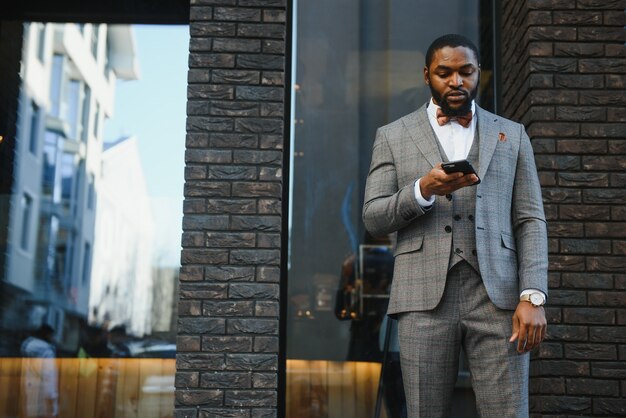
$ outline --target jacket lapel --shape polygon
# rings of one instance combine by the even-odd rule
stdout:
[[[479,178],[484,178],[486,172],[496,147],[498,139],[498,134],[497,129],[499,117],[483,110],[483,109],[476,105],[476,113],[478,117],[479,151]]]
[[[418,149],[433,168],[438,163],[442,161],[442,157],[439,151],[438,141],[435,136],[434,132],[429,122],[425,103],[422,107],[401,119],[405,127],[409,133],[413,141]],[[420,132],[420,136],[416,135]]]

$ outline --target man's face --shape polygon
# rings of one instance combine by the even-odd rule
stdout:
[[[463,46],[455,47],[448,46],[435,51],[430,67],[424,67],[424,78],[431,91],[434,102],[441,107],[444,114],[452,116],[467,114],[471,109],[471,102],[476,96],[478,90],[480,71],[476,57],[471,49]]]

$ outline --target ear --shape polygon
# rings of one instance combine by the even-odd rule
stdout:
[[[424,81],[426,85],[430,85],[429,75],[429,71],[427,67],[425,65],[423,69]]]

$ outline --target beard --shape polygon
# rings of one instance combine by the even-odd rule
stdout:
[[[432,83],[429,83],[428,85],[435,102],[440,106],[443,113],[448,116],[454,116],[465,115],[471,111],[472,100],[473,101],[477,95],[478,91],[479,82],[477,82],[475,88],[469,92],[465,90],[461,89],[454,89],[453,92],[461,92],[466,98],[465,102],[458,108],[454,109],[450,107],[450,104],[444,94],[444,97],[432,87]]]

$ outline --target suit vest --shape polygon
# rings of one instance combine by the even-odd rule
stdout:
[[[475,225],[476,186],[467,186],[456,191],[451,194],[453,213],[451,224],[452,228],[452,243],[448,268],[449,270],[461,261],[466,261],[480,274],[477,255]],[[478,172],[479,168],[479,144],[478,125],[475,131],[475,136],[472,145],[468,154],[467,159]],[[443,161],[448,162],[447,157],[438,139],[437,144]],[[450,195],[446,197],[450,199]]]

